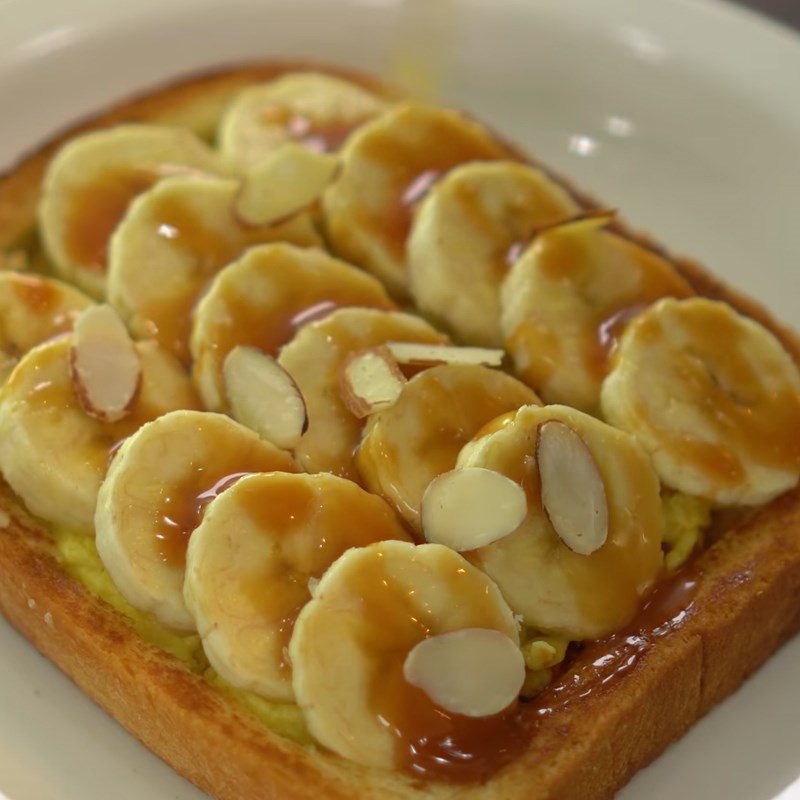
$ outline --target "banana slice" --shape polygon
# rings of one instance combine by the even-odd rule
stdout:
[[[153,338],[187,363],[192,310],[198,298],[217,272],[251,245],[283,240],[302,245],[322,245],[308,213],[302,213],[281,224],[255,227],[243,224],[234,213],[234,203],[240,184],[236,181],[211,177],[178,177],[163,180],[135,199],[112,237],[109,250],[108,299],[129,323],[132,333],[139,338]]]
[[[398,398],[393,405],[372,415],[365,429],[355,462],[365,486],[385,498],[416,532],[421,532],[420,506],[425,489],[435,477],[450,470],[455,466],[459,451],[484,425],[499,416],[527,404],[538,404],[538,399],[531,389],[507,374],[481,366],[467,365],[444,365],[424,370],[404,385]]]
[[[413,207],[435,180],[454,166],[469,161],[509,158],[509,152],[489,131],[455,111],[407,105],[391,109],[359,129],[347,142],[341,151],[342,169],[339,177],[323,196],[323,209],[330,245],[337,255],[373,273],[385,283],[391,292],[405,296],[408,277],[406,270],[406,239],[411,227]]]
[[[449,712],[434,703],[425,692],[405,679],[404,667],[409,654],[421,642],[443,634],[478,628],[502,633],[518,646],[517,623],[494,583],[455,552],[437,543],[417,546],[401,542],[386,542],[350,550],[337,560],[323,576],[312,599],[299,614],[289,648],[295,694],[313,736],[326,747],[344,757],[365,765],[389,768],[412,766],[418,774],[436,773],[436,763],[458,770],[456,753],[471,762],[475,741],[491,741],[494,751],[515,728],[505,713],[475,719]]]
[[[624,626],[636,613],[641,597],[652,586],[662,566],[661,546],[663,523],[658,480],[646,452],[629,435],[572,408],[556,405],[539,407],[525,406],[501,428],[470,443],[460,452],[457,467],[480,467],[496,471],[520,483],[528,495],[528,514],[521,526],[507,537],[468,553],[469,559],[496,581],[513,610],[522,616],[524,625],[575,640],[601,637]],[[607,523],[587,555],[567,535],[570,512],[580,524],[576,536],[587,536],[594,521],[606,513]],[[573,435],[549,444],[546,456],[539,444],[543,424],[559,420]],[[590,511],[598,489],[603,496],[595,514],[583,513]],[[569,440],[579,437],[584,446],[576,448]]]
[[[736,313],[726,304],[697,298],[683,301],[662,300],[637,318],[623,335],[601,393],[602,412],[611,423],[634,434],[652,456],[657,471],[664,483],[684,493],[700,496],[723,506],[763,504],[797,484],[800,473],[800,371],[778,340],[761,325]]]
[[[500,324],[499,287],[508,270],[516,248],[529,241],[537,228],[552,224],[578,212],[579,207],[569,194],[540,170],[521,163],[501,161],[469,163],[455,168],[433,186],[417,209],[408,242],[408,275],[411,294],[421,311],[446,326],[461,342],[489,347],[502,347],[504,342]]]
[[[231,161],[243,169],[252,167],[284,143],[294,141],[322,151],[336,151],[353,130],[383,110],[387,103],[360,86],[340,78],[313,72],[287,74],[268,83],[247,88],[238,94],[221,120],[218,135],[221,151]]]
[[[278,360],[297,383],[306,401],[309,425],[295,450],[295,456],[300,466],[309,473],[328,471],[357,481],[358,475],[354,459],[364,421],[351,413],[344,404],[339,391],[340,369],[350,353],[379,345],[392,340],[428,343],[446,343],[445,337],[421,319],[404,313],[372,309],[346,308],[334,312],[320,321],[305,325],[282,350]]]
[[[81,530],[91,530],[98,493],[112,449],[145,423],[175,409],[197,407],[197,399],[189,379],[176,360],[153,342],[136,343],[142,371],[140,388],[129,414],[117,422],[103,422],[85,413],[75,393],[70,372],[71,336],[67,335],[33,348],[20,361],[0,391],[0,469],[5,479],[31,512],[50,522]]]
[[[609,367],[609,358],[625,325],[652,302],[664,296],[686,297],[694,292],[666,260],[630,241],[599,228],[609,220],[602,217],[588,217],[541,233],[514,264],[503,284],[501,292],[502,313],[501,321],[508,351],[520,376],[540,393],[545,402],[567,404],[591,413],[598,413],[600,387]]]
[[[33,347],[59,334],[70,330],[77,315],[91,304],[92,300],[75,288],[59,281],[28,273],[0,272],[0,384],[7,377],[17,360]]]
[[[175,629],[194,630],[194,620],[183,601],[186,548],[208,504],[245,474],[277,470],[293,472],[295,467],[289,454],[260,439],[256,434],[225,416],[206,412],[188,410],[171,412],[143,426],[125,441],[114,457],[99,492],[94,520],[98,552],[115,585],[128,602],[137,608],[153,613],[160,622]]]
[[[88,133],[70,141],[59,150],[49,164],[43,183],[43,192],[38,209],[39,226],[47,254],[60,275],[96,297],[104,296],[108,241],[132,199],[161,178],[173,175],[191,174],[201,171],[224,174],[225,170],[218,155],[186,129],[159,126],[131,124]]]
[[[388,309],[394,306],[380,283],[369,275],[316,249],[304,249],[286,244],[273,244],[253,248],[219,274],[196,309],[191,339],[194,379],[206,407],[212,410],[227,410],[221,369],[228,353],[238,345],[255,346],[271,355],[276,355],[282,346],[291,339],[297,328],[342,306],[365,306]]]
[[[277,702],[294,701],[287,650],[297,614],[312,596],[309,588],[344,551],[386,539],[409,539],[387,504],[348,481],[329,475],[288,475],[275,472],[245,477],[213,503],[189,542],[184,593],[212,667],[233,686],[258,693]]]

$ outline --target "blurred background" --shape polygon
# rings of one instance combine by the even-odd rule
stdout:
[[[760,11],[796,28],[800,28],[800,0],[739,0],[740,4]]]

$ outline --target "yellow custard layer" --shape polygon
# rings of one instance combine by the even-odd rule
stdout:
[[[301,744],[311,744],[312,740],[307,730],[302,712],[297,705],[271,702],[253,693],[233,688],[218,676],[209,666],[203,650],[199,635],[177,632],[161,624],[150,615],[131,606],[117,590],[98,555],[92,535],[56,527],[52,531],[61,563],[70,577],[84,585],[88,590],[124,615],[139,636],[151,644],[183,661],[191,671],[202,675],[216,687],[233,697],[271,731]]]
[[[198,633],[179,633],[158,622],[151,614],[138,610],[125,600],[114,585],[98,554],[91,534],[53,526],[52,532],[61,562],[66,572],[95,595],[123,614],[138,635],[151,644],[183,661],[192,672],[200,674],[213,685],[233,698],[251,713],[270,731],[304,745],[313,744],[299,706],[272,702],[254,693],[236,689],[220,678],[207,662]],[[666,566],[672,571],[684,563],[696,546],[702,545],[703,531],[710,521],[710,505],[699,499],[672,492],[663,498],[666,523],[665,542],[667,549]],[[564,657],[565,642],[537,637],[526,643],[530,653],[526,660],[532,671],[526,684],[529,694],[534,694],[545,686],[550,676],[550,668]],[[550,654],[549,658],[541,658],[546,653]]]

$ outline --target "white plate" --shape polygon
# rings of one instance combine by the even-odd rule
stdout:
[[[125,4],[100,0],[3,0],[0,30],[0,164],[10,162],[53,130],[130,92],[183,72],[247,58],[304,57],[333,61],[383,72],[394,59],[414,48],[422,59],[443,62],[442,98],[479,114],[578,181],[679,252],[691,254],[760,299],[795,326],[800,316],[800,157],[800,41],[784,29],[724,4],[691,0],[385,0],[141,0]],[[0,790],[13,800],[137,800],[197,800],[202,796],[112,722],[6,625],[0,621]],[[622,792],[624,800],[725,797],[729,800],[765,800],[778,794],[800,774],[800,692],[800,640],[795,641]]]

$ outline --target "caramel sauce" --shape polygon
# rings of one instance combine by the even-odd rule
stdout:
[[[448,119],[426,115],[418,120],[413,138],[398,137],[395,128],[375,131],[361,142],[362,158],[379,166],[374,167],[386,175],[388,202],[377,216],[362,207],[358,223],[372,230],[375,236],[382,240],[396,258],[403,259],[405,244],[411,226],[414,205],[425,195],[437,178],[452,168],[467,161],[492,160],[511,157],[508,151],[498,142],[480,137],[459,127]]]
[[[279,125],[284,127],[290,139],[303,144],[318,152],[333,152],[339,150],[351,133],[358,127],[367,121],[369,117],[357,119],[339,120],[328,120],[321,122],[299,114],[294,114],[287,108],[283,106],[266,106],[262,111],[261,118],[267,125]]]
[[[250,472],[242,472],[219,475],[220,471],[197,465],[193,469],[179,486],[170,490],[170,494],[164,497],[155,534],[159,556],[164,562],[173,566],[182,566],[185,562],[186,551],[191,534],[200,523],[206,508],[211,501]]]
[[[490,574],[508,575],[517,569],[520,560],[536,558],[545,570],[550,567],[560,576],[558,587],[578,609],[580,616],[596,630],[613,630],[627,623],[637,612],[643,595],[653,583],[661,566],[660,532],[662,523],[661,505],[654,497],[650,475],[641,469],[643,463],[637,451],[627,448],[618,448],[615,470],[622,470],[631,477],[626,481],[611,479],[601,470],[609,498],[609,536],[605,546],[587,556],[578,554],[563,544],[553,528],[543,507],[539,469],[535,454],[535,436],[538,425],[550,419],[569,421],[546,406],[517,413],[522,428],[528,435],[515,437],[513,442],[507,440],[501,454],[497,452],[490,466],[519,484],[526,494],[528,513],[520,536],[511,535],[503,546],[478,550],[469,559]],[[578,429],[589,447],[599,447],[599,440]],[[502,418],[491,423],[501,426],[511,422]]]
[[[264,240],[263,232],[243,226],[230,210],[222,226],[212,228],[203,224],[198,214],[186,200],[174,195],[163,195],[154,208],[151,219],[157,235],[165,239],[191,260],[192,272],[184,276],[180,292],[176,294],[164,294],[139,311],[148,318],[147,325],[151,334],[161,344],[174,353],[186,364],[189,360],[188,341],[192,323],[192,308],[198,296],[220,268],[234,259],[246,246]]]
[[[537,264],[543,275],[553,281],[570,284],[574,293],[592,302],[593,243],[620,250],[620,255],[613,254],[618,261],[621,257],[635,272],[635,281],[612,302],[594,301],[596,310],[587,327],[584,338],[584,363],[591,376],[599,383],[605,377],[618,340],[630,321],[655,301],[663,297],[685,298],[693,294],[687,283],[665,262],[653,253],[606,232],[596,231],[590,236],[554,229],[551,233],[540,238],[537,248]],[[550,354],[542,356],[545,351],[536,349],[544,344],[535,337],[535,324],[526,334],[541,364],[536,364],[533,370],[539,380],[546,380],[553,371],[556,357]]]
[[[377,311],[362,314],[356,322],[343,317],[328,324],[324,319],[312,335],[316,341],[321,342],[331,351],[324,368],[330,379],[329,386],[323,392],[311,385],[308,393],[303,378],[299,380],[300,389],[304,392],[309,414],[309,427],[295,453],[308,472],[330,472],[358,483],[360,478],[355,462],[355,458],[365,421],[356,418],[345,406],[336,387],[339,368],[350,352],[383,344],[389,341],[400,341],[436,344],[445,344],[447,340],[433,329],[416,323],[412,325],[404,316]],[[326,418],[335,420],[338,435],[332,439],[323,434],[324,426],[320,421]],[[294,354],[284,350],[290,356],[282,361],[282,365],[291,373],[293,368]]]
[[[207,330],[207,338],[221,363],[230,351],[237,345],[254,346],[273,356],[291,339],[300,327],[322,319],[341,307],[369,307],[388,310],[395,306],[380,289],[371,285],[349,281],[338,272],[306,269],[292,262],[277,265],[288,268],[298,267],[295,281],[276,278],[270,281],[268,303],[257,293],[242,293],[242,286],[232,281],[221,284],[215,300],[224,309],[224,313],[215,313],[213,324]]]
[[[151,223],[158,237],[167,240],[190,260],[191,268],[182,278],[181,291],[176,294],[163,293],[160,298],[152,300],[139,312],[146,317],[150,334],[185,363],[189,361],[188,341],[192,322],[192,309],[198,297],[220,269],[235,259],[249,246],[280,238],[281,230],[275,227],[251,227],[241,224],[231,208],[226,209],[224,218],[217,220],[213,227],[203,223],[199,211],[180,196],[165,194],[159,198],[152,212]]]
[[[296,114],[287,121],[287,128],[292,138],[319,152],[333,152],[339,150],[352,132],[367,120],[367,118],[357,120],[341,121],[329,121],[324,124],[319,124]]]
[[[414,393],[420,400],[417,411],[421,419],[420,434],[415,442],[414,455],[415,461],[424,465],[425,471],[434,476],[452,469],[463,446],[472,439],[483,426],[497,422],[498,415],[514,416],[519,406],[535,399],[525,386],[519,386],[511,380],[501,383],[501,379],[475,379],[476,371],[466,370],[458,374],[452,372],[430,373],[421,379],[420,391]]]
[[[583,272],[587,257],[587,236],[571,235],[569,231],[563,233],[560,229],[556,229],[539,237],[537,241],[537,266],[544,276],[553,281],[573,283],[577,281]]]
[[[118,169],[103,173],[102,178],[91,181],[77,188],[65,213],[64,226],[64,247],[70,258],[84,268],[100,273],[104,272],[106,267],[108,242],[112,233],[124,216],[130,202],[134,197],[149,188],[158,177],[153,172],[139,169]]]
[[[422,690],[407,683],[403,674],[404,656],[389,661],[382,669],[381,691],[384,695],[378,713],[381,721],[394,735],[398,767],[418,777],[455,782],[484,781],[523,751],[528,739],[520,706],[516,703],[500,713],[491,716],[475,718],[451,712],[433,703]]]
[[[604,639],[571,647],[560,675],[534,699],[521,702],[490,718],[466,718],[437,707],[422,691],[406,683],[401,670],[407,653],[418,641],[434,632],[409,597],[381,571],[382,564],[378,565],[354,587],[370,615],[369,642],[379,641],[379,665],[375,668],[371,703],[381,724],[393,732],[399,767],[422,778],[452,782],[485,780],[526,750],[539,722],[605,692],[637,668],[654,642],[679,630],[694,611],[697,586],[702,573],[692,567],[661,581],[645,600],[635,620],[624,629]]]
[[[559,368],[562,362],[562,345],[558,334],[545,324],[531,317],[522,321],[508,338],[506,344],[508,352],[514,355],[518,372],[523,379],[530,385],[541,389]]]
[[[121,420],[114,422],[95,421],[97,428],[95,435],[90,443],[92,450],[92,462],[99,475],[104,475],[112,452],[121,446],[122,442],[146,423],[173,409],[156,402],[154,398],[146,397],[140,392],[129,414]],[[68,374],[65,368],[64,377],[44,380],[33,387],[26,397],[26,402],[32,406],[49,407],[66,412],[74,411],[84,415]],[[188,403],[185,407],[191,407]]]
[[[47,338],[70,331],[76,317],[81,312],[77,308],[69,310],[68,301],[62,301],[58,285],[38,276],[30,274],[16,274],[7,276],[8,283],[14,293],[43,324],[47,317]],[[4,350],[15,357],[28,348],[20,340],[15,342],[13,337],[18,331],[6,331],[7,342]],[[28,340],[28,344],[32,345],[39,342]],[[19,332],[24,336],[25,332]]]
[[[390,732],[394,740],[396,765],[420,778],[454,781],[483,781],[522,751],[527,742],[517,704],[494,716],[473,718],[450,712],[436,705],[424,692],[408,683],[403,676],[403,665],[410,650],[427,636],[445,632],[436,628],[432,610],[390,575],[384,563],[382,554],[379,550],[359,573],[351,588],[357,607],[362,608],[365,639],[369,642],[376,660],[370,688],[370,704],[379,724]],[[470,620],[462,626],[496,628],[499,619],[476,584],[483,586],[485,579],[461,566],[453,559],[454,566],[445,579],[444,589],[452,599],[454,619]]]
[[[546,194],[522,182],[515,184],[513,193],[506,190],[506,197],[495,198],[491,205],[487,205],[483,182],[469,183],[463,180],[453,187],[461,218],[458,223],[481,233],[486,240],[496,243],[490,256],[494,277],[499,282],[505,277],[509,269],[533,239],[538,229],[545,228],[564,219],[565,213],[563,205]],[[503,191],[502,183],[496,190]]]
[[[60,300],[56,286],[43,278],[33,275],[14,275],[10,282],[17,297],[37,315],[48,314],[58,307]]]
[[[239,501],[254,525],[265,530],[280,530],[287,540],[279,562],[271,575],[255,572],[244,585],[244,592],[258,612],[260,618],[271,624],[277,624],[278,644],[276,650],[277,666],[285,672],[291,668],[288,647],[297,617],[310,598],[308,583],[309,577],[319,578],[324,568],[316,575],[303,571],[303,565],[294,563],[290,552],[292,536],[301,536],[311,525],[321,506],[322,498],[305,481],[288,478],[284,480],[259,482],[256,486],[247,487],[248,491],[239,493]],[[328,543],[322,536],[319,547],[323,547]],[[346,531],[347,520],[341,520],[344,526]]]
[[[331,564],[347,549],[390,539],[409,540],[407,535],[387,505],[377,497],[365,493],[353,485],[345,489],[339,484],[334,492],[325,482],[310,484],[304,476],[272,475],[262,480],[251,482],[238,493],[238,499],[251,522],[259,529],[280,532],[282,540],[272,554],[272,573],[255,572],[246,585],[245,593],[261,618],[277,624],[279,640],[278,656],[280,669],[289,669],[288,647],[297,617],[310,598],[308,583],[310,578],[319,579]],[[313,534],[318,546],[309,552],[305,543]]]
[[[518,408],[501,414],[489,421],[478,430],[471,439],[476,440],[491,435],[501,430],[513,422],[516,416]]]
[[[535,396],[529,388],[504,373],[475,366],[449,365],[428,369],[405,388],[401,397],[393,407],[384,411],[381,424],[374,427],[367,442],[364,457],[368,463],[374,458],[374,471],[378,472],[380,485],[387,491],[406,519],[417,527],[420,506],[425,489],[433,478],[454,468],[461,448],[487,426],[497,421],[499,413],[510,419],[514,417],[519,406],[535,401]],[[357,465],[364,465],[359,457]]]
[[[631,625],[605,639],[589,643],[582,648],[577,664],[538,695],[527,707],[541,719],[604,691],[635,669],[655,641],[680,628],[692,613],[700,572],[689,568],[658,583],[647,599]]]
[[[757,355],[748,351],[747,341],[738,324],[723,307],[705,306],[699,309],[682,309],[679,319],[694,341],[703,343],[680,354],[673,367],[679,374],[684,397],[691,402],[715,433],[714,444],[686,436],[676,436],[672,431],[661,431],[664,445],[685,462],[696,466],[716,479],[729,485],[735,485],[744,478],[744,470],[737,453],[746,454],[749,459],[771,468],[789,470],[800,469],[800,437],[794,434],[800,429],[800,394],[789,386],[773,390],[759,373],[767,365],[757,362]],[[638,330],[639,335],[656,337],[663,334],[660,323],[653,318]]]
[[[206,508],[217,496],[233,485],[242,477],[256,472],[285,471],[293,470],[291,460],[285,453],[267,448],[257,443],[248,442],[237,449],[219,449],[212,463],[204,462],[194,464],[180,483],[166,487],[155,523],[155,537],[159,554],[164,562],[173,566],[183,566],[190,536],[201,521]]]

